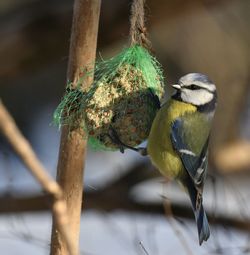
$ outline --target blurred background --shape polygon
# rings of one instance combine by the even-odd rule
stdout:
[[[170,84],[176,82],[179,77],[189,72],[201,72],[206,74],[217,84],[219,101],[211,138],[209,172],[205,189],[204,201],[211,225],[211,238],[201,248],[198,244],[196,229],[188,198],[175,183],[166,183],[152,166],[147,158],[140,157],[135,152],[102,152],[88,151],[85,174],[84,213],[82,217],[80,245],[82,253],[86,255],[113,254],[140,254],[145,255],[180,254],[250,254],[250,204],[248,199],[250,194],[250,60],[250,0],[146,0],[147,26],[156,56],[163,66],[165,75],[166,97],[171,95]],[[60,135],[59,131],[51,125],[53,112],[64,93],[65,85],[73,1],[67,0],[1,0],[0,8],[0,97],[50,173],[55,177]],[[51,223],[48,197],[16,156],[4,138],[0,136],[0,246],[1,254],[43,254],[49,254]],[[97,56],[101,55],[105,59],[119,52],[128,42],[130,0],[103,0],[99,28]]]

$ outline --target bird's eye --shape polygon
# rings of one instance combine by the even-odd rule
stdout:
[[[191,85],[187,87],[192,90],[196,90],[200,89],[200,87],[194,84]]]

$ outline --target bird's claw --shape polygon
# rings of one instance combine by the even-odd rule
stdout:
[[[124,144],[120,139],[117,133],[113,127],[111,127],[110,126],[108,135],[112,142],[118,146],[121,153],[124,153],[125,149],[130,149],[137,152],[143,156],[146,156],[147,154],[147,149],[145,148],[140,148],[142,147],[136,148],[135,148],[131,146]]]

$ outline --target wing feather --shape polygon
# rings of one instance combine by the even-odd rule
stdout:
[[[196,186],[198,187],[203,185],[206,173],[208,157],[208,148],[209,136],[208,136],[204,145],[203,146],[201,151],[199,155],[198,155],[192,150],[193,149],[188,147],[188,143],[185,141],[184,130],[184,124],[183,119],[180,118],[176,119],[172,125],[171,135],[171,139],[173,147],[175,150],[179,155],[186,170]]]

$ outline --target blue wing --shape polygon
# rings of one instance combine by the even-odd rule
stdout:
[[[208,147],[209,135],[205,141],[205,143],[200,151],[199,155],[196,155],[194,151],[186,144],[188,144],[185,140],[185,134],[184,123],[182,119],[178,118],[172,125],[171,136],[172,144],[175,150],[179,155],[186,170],[188,174],[182,181],[187,188],[192,204],[194,211],[195,217],[197,224],[200,245],[209,238],[210,234],[209,226],[205,212],[203,208],[202,201],[202,194],[204,182],[206,174],[207,165],[208,159]]]
[[[194,151],[192,151],[192,149],[188,147],[187,142],[185,142],[183,132],[184,134],[184,123],[181,118],[177,118],[172,125],[171,136],[171,138],[172,144],[175,150],[179,155],[186,170],[196,186],[198,187],[202,187],[203,185],[207,167],[208,159],[208,148],[209,136],[207,139],[199,155],[196,155]]]

